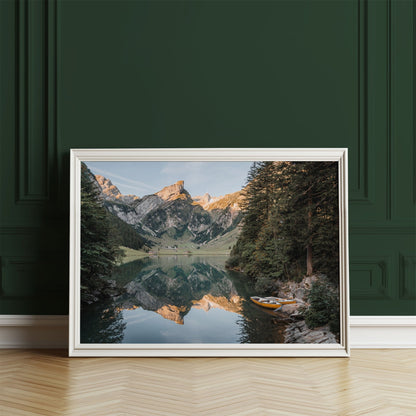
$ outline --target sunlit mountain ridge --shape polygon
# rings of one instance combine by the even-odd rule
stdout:
[[[141,197],[134,195],[123,195],[110,179],[100,175],[93,175],[91,171],[89,176],[98,192],[104,207],[113,215],[136,230],[138,234],[149,241],[149,245],[175,250],[180,244],[188,250],[201,248],[210,243],[209,247],[216,246],[224,247],[222,236],[227,243],[227,250],[235,241],[239,233],[232,230],[237,230],[242,218],[241,209],[241,204],[244,199],[242,190],[219,197],[212,197],[207,193],[202,197],[192,197],[185,188],[184,180],[180,180],[173,184],[165,187],[158,192]]]

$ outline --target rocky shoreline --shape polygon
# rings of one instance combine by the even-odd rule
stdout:
[[[285,343],[305,343],[322,344],[337,343],[336,337],[330,330],[328,325],[313,329],[313,330],[308,328],[305,321],[303,320],[289,324],[285,331]]]
[[[285,343],[308,343],[319,344],[338,343],[335,334],[332,333],[327,325],[312,329],[308,328],[303,317],[303,311],[310,306],[307,300],[308,295],[313,283],[318,280],[319,276],[308,276],[298,283],[292,281],[282,284],[278,291],[278,297],[295,299],[297,303],[284,305],[278,310],[277,314],[281,320],[286,320],[288,324],[285,330]]]

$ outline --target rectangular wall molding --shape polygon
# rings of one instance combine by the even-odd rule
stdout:
[[[0,315],[0,348],[68,348],[68,316],[64,315]],[[416,316],[350,316],[350,330],[351,348],[416,348]]]
[[[406,255],[400,254],[399,259],[399,294],[401,299],[405,299],[416,300],[416,255]]]
[[[355,287],[351,288],[351,299],[372,300],[386,300],[390,299],[389,293],[390,291],[391,283],[387,277],[391,275],[390,273],[392,260],[390,256],[382,256],[374,257],[369,256],[362,258],[356,258],[350,264],[350,271],[355,273],[358,278]]]
[[[35,270],[39,267],[37,260],[32,256],[0,256],[0,296],[11,296],[20,297],[33,296],[36,287],[38,283],[32,276],[36,275]]]
[[[17,129],[17,161],[17,188],[16,203],[39,203],[50,199],[50,191],[51,169],[55,169],[56,161],[55,143],[56,139],[55,127],[56,95],[55,89],[56,71],[55,53],[56,43],[54,2],[19,0],[16,3],[17,22],[16,27],[17,51],[17,59],[16,63],[18,76],[16,80],[17,112],[18,116]]]
[[[368,64],[367,58],[368,42],[368,5],[366,0],[357,2],[357,67],[357,82],[358,86],[357,97],[357,110],[358,128],[357,159],[356,163],[357,175],[355,183],[351,183],[350,196],[350,202],[369,204],[373,202],[369,199],[368,190],[368,120],[368,90],[367,86]]]

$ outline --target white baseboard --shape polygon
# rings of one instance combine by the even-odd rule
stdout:
[[[68,348],[68,316],[64,315],[0,315],[0,348]],[[416,316],[350,316],[350,332],[351,348],[416,348]]]
[[[416,316],[350,316],[350,336],[351,348],[416,348]]]
[[[68,344],[68,315],[0,315],[0,348],[67,348]]]

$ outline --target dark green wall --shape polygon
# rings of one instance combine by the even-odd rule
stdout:
[[[0,4],[1,116],[0,283],[0,314],[66,314],[68,305],[69,148],[137,147],[349,147],[351,310],[353,315],[416,315],[416,243],[415,239],[416,153],[414,138],[414,27],[416,7],[411,1],[138,1],[15,1],[2,0]]]

